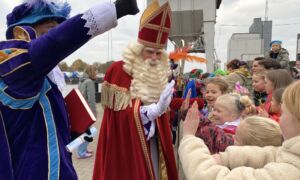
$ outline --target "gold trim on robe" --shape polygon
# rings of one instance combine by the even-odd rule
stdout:
[[[118,111],[126,109],[128,106],[129,104],[130,108],[132,106],[131,101],[130,93],[126,88],[120,87],[114,84],[111,84],[105,81],[105,82],[102,83],[101,96],[101,103],[103,107],[107,107],[114,110],[114,111]]]
[[[140,114],[139,107],[140,101],[138,98],[135,102],[134,107],[134,116],[135,122],[137,129],[138,133],[142,148],[145,159],[149,173],[151,180],[155,180],[154,173],[153,171],[150,152],[149,152],[146,140],[144,133],[144,127],[143,129],[139,116],[139,112]]]
[[[158,144],[159,156],[159,180],[168,180],[167,169],[164,157],[162,150],[161,142],[162,141],[158,140]]]

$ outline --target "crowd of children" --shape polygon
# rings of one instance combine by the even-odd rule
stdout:
[[[197,104],[194,103],[188,112],[185,120],[183,124],[184,135],[179,148],[179,152],[181,163],[187,179],[260,179],[291,179],[295,180],[300,178],[300,156],[299,152],[300,128],[300,102],[299,98],[300,92],[300,81],[296,81],[289,85],[284,91],[282,98],[282,113],[280,119],[280,130],[276,121],[260,117],[254,116],[245,118],[237,129],[235,140],[237,146],[229,146],[225,151],[218,154],[212,155],[209,151],[203,140],[194,136],[197,129],[196,125],[199,124],[199,114]]]
[[[246,177],[252,179],[300,179],[299,169],[300,161],[299,141],[300,131],[300,101],[299,97],[300,93],[300,83],[297,76],[293,76],[292,71],[288,71],[286,67],[282,68],[279,62],[259,57],[252,62],[252,68],[248,68],[243,61],[235,59],[227,64],[228,72],[221,75],[216,76],[212,73],[207,77],[203,78],[200,74],[197,78],[193,77],[192,80],[202,86],[197,89],[204,89],[197,96],[204,99],[205,105],[203,108],[194,103],[190,107],[183,119],[183,138],[180,142],[179,154],[185,176],[189,179],[221,179],[243,179]],[[191,97],[187,96],[183,98],[189,99]],[[188,91],[188,86],[184,91]]]

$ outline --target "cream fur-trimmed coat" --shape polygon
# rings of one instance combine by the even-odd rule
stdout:
[[[226,151],[220,154],[222,162],[224,166],[217,165],[214,158],[210,154],[203,140],[192,135],[185,135],[181,141],[179,149],[180,160],[187,179],[192,180],[267,180],[300,180],[300,135],[285,141],[281,147],[264,147],[264,148],[252,146],[232,146],[227,148]]]

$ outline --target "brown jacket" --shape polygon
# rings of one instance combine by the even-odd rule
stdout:
[[[246,87],[249,91],[250,93],[252,89],[252,78],[248,70],[244,68],[240,68],[235,70],[228,75],[223,77],[224,80],[228,83],[229,87],[229,92],[232,92],[235,88],[235,84],[239,81],[241,86],[242,86]]]

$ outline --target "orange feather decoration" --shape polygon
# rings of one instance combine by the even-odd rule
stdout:
[[[185,60],[190,61],[195,61],[201,63],[205,63],[208,61],[204,58],[202,58],[197,56],[189,55],[188,52],[189,49],[187,48],[183,48],[181,49],[176,49],[173,53],[172,51],[169,55],[169,59],[171,59],[175,61]]]

